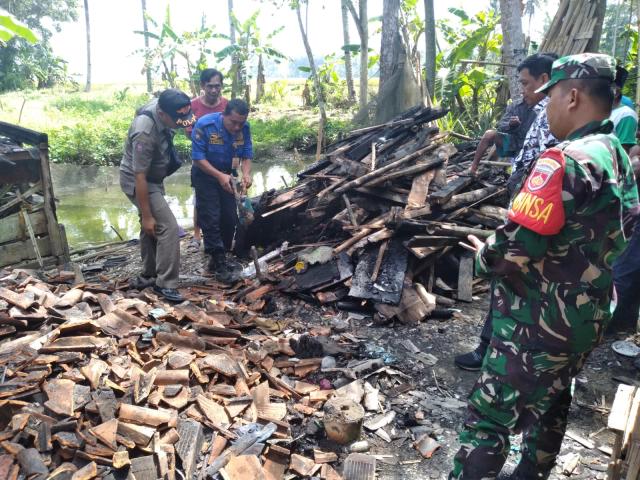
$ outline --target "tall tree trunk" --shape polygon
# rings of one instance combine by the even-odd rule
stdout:
[[[501,24],[503,36],[503,61],[508,64],[513,65],[505,68],[510,91],[510,96],[513,102],[521,95],[520,88],[517,76],[517,71],[516,66],[520,64],[525,57],[525,41],[522,29],[522,12],[520,0],[500,0],[500,4]]]
[[[359,104],[361,111],[365,109],[367,105],[368,95],[368,23],[367,0],[359,0],[358,11],[356,11],[352,0],[345,0],[352,16],[356,24],[360,39],[360,67],[359,90]]]
[[[395,47],[399,46],[394,37],[398,34],[400,28],[399,21],[400,0],[384,0],[383,5],[383,13],[380,58],[380,69],[378,95],[382,92],[386,83],[392,75],[398,62],[398,53]]]
[[[322,146],[324,138],[324,128],[326,124],[326,114],[324,96],[320,83],[312,51],[308,39],[307,33],[304,27],[300,10],[300,4],[296,3],[296,12],[300,30],[311,70],[311,74],[313,81],[320,114],[320,121],[316,154],[316,158],[319,159],[322,150]]]
[[[350,104],[355,103],[355,93],[353,77],[352,62],[351,53],[349,50],[345,50],[345,67],[348,98]],[[348,7],[345,0],[341,0],[341,7],[343,31],[343,37],[344,45],[350,45]]]
[[[85,19],[86,33],[86,39],[87,61],[87,68],[86,79],[85,92],[89,92],[91,89],[91,47],[90,24],[90,18],[88,0],[84,0]]]
[[[143,21],[144,43],[145,47],[145,68],[147,91],[148,93],[152,93],[153,88],[151,72],[149,58],[148,52],[149,44],[149,39],[147,35],[148,31],[148,25],[146,11],[146,0],[141,0],[142,13]]]
[[[434,0],[424,0],[425,14],[425,48],[426,58],[424,68],[425,66],[427,95],[433,97],[435,90],[436,66],[436,33],[434,7]]]
[[[234,54],[232,57],[231,80],[232,84],[231,89],[231,97],[234,98],[238,97],[239,93],[245,94],[241,89],[240,81],[241,69],[242,67],[239,63],[238,56]],[[228,0],[228,9],[229,35],[231,45],[236,45],[236,31],[232,16],[234,8],[233,0]]]
[[[264,95],[265,84],[266,82],[264,72],[263,54],[260,54],[259,57],[258,67],[256,81],[256,91],[255,102],[259,103]]]

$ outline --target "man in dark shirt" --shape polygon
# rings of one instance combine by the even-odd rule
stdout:
[[[497,126],[497,130],[488,130],[483,136],[478,146],[470,169],[471,173],[475,174],[481,159],[489,147],[495,145],[499,157],[514,158],[522,148],[528,131],[535,119],[537,114],[534,108],[546,95],[534,91],[548,80],[553,58],[543,54],[535,54],[526,58],[518,67],[519,79],[523,92],[523,97],[521,101],[510,105]]]
[[[220,281],[228,283],[234,280],[234,266],[226,259],[225,250],[230,250],[236,231],[238,221],[235,185],[235,175],[241,170],[241,188],[246,191],[251,185],[251,163],[253,153],[250,129],[247,119],[249,111],[248,106],[242,99],[231,99],[223,112],[206,115],[197,121],[192,134],[192,184],[195,189],[199,225],[203,232],[205,254],[210,255],[209,269]]]

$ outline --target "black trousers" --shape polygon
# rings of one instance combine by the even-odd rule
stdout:
[[[611,330],[626,329],[636,330],[640,307],[640,224],[636,223],[630,240],[625,250],[614,263],[613,268],[613,277],[617,295],[617,303],[610,326]]]
[[[488,346],[492,335],[492,306],[494,298],[494,283],[492,280],[490,287],[490,304],[489,309],[485,318],[482,330],[480,335],[481,343],[485,348]]]
[[[202,232],[203,236],[205,253],[213,255],[231,249],[238,221],[236,203],[234,195],[225,191],[215,178],[202,178],[198,176],[192,175],[192,183],[195,190],[197,215],[197,222]]]

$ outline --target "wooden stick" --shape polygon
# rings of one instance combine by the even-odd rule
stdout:
[[[345,203],[349,217],[351,222],[354,227],[359,227],[356,217],[354,213],[349,199],[347,195],[343,193],[342,197]]]
[[[374,284],[376,282],[378,277],[382,262],[388,246],[390,240],[385,240],[380,246],[378,256],[372,274],[371,280]]]
[[[440,145],[436,144],[432,144],[391,163],[347,183],[336,189],[336,193],[343,193],[353,188],[358,187],[395,169],[400,166],[405,164],[415,159],[428,152],[435,150]],[[438,158],[436,162],[440,163],[443,161]],[[437,138],[433,137],[432,141],[435,142]]]

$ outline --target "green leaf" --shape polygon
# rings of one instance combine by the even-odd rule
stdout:
[[[343,51],[348,52],[355,53],[359,52],[361,47],[360,44],[346,44],[348,45],[344,45],[341,47]]]
[[[35,33],[10,14],[0,15],[0,32],[2,32],[2,40],[8,41],[14,36],[20,37],[32,44],[36,43],[39,40]]]
[[[299,70],[306,73],[310,73],[312,71],[310,67],[306,66],[298,66],[298,70]]]

